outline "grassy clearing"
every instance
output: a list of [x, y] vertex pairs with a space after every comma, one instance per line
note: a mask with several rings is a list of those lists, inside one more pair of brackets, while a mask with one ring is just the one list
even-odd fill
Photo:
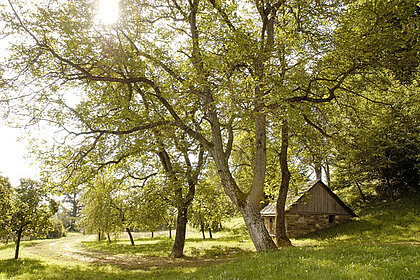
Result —
[[[420, 279], [420, 217], [419, 196], [392, 202], [380, 202], [374, 206], [362, 209], [359, 213], [359, 218], [349, 223], [298, 239], [293, 240], [295, 247], [255, 255], [250, 239], [241, 233], [239, 220], [232, 221], [234, 230], [215, 234], [215, 239], [202, 240], [199, 233], [189, 233], [185, 250], [186, 257], [177, 260], [167, 257], [173, 242], [164, 236], [152, 238], [141, 237], [136, 239], [136, 246], [132, 247], [127, 239], [121, 239], [110, 244], [106, 242], [88, 241], [80, 242], [86, 237], [80, 236], [71, 236], [66, 239], [55, 241], [48, 240], [24, 242], [22, 250], [23, 259], [16, 261], [11, 259], [14, 253], [14, 244], [0, 246], [0, 279], [64, 279], [103, 279]], [[72, 250], [73, 255], [69, 255], [67, 250]]]

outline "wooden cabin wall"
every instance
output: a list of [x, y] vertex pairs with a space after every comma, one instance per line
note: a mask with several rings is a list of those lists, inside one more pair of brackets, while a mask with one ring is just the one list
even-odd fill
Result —
[[296, 213], [333, 214], [348, 214], [346, 210], [338, 203], [334, 200], [328, 192], [321, 186], [317, 184], [300, 199], [297, 204], [291, 206], [289, 213]]

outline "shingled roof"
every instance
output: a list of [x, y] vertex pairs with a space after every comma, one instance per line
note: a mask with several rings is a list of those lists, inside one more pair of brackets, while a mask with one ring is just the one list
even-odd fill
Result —
[[[292, 205], [296, 204], [300, 199], [303, 199], [303, 196], [308, 192], [319, 182], [323, 188], [353, 217], [357, 217], [357, 215], [327, 186], [320, 180], [314, 180], [308, 182], [306, 186], [300, 189], [296, 192], [289, 192], [287, 198], [285, 207], [286, 211], [290, 209]], [[260, 211], [261, 216], [275, 216], [276, 214], [275, 203], [271, 203], [266, 206]]]

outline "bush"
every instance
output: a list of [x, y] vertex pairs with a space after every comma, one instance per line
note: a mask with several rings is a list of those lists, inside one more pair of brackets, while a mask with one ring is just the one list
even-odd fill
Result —
[[62, 221], [56, 218], [52, 218], [51, 220], [52, 228], [48, 231], [47, 236], [48, 239], [57, 238], [63, 237], [66, 236], [66, 231], [63, 225]]

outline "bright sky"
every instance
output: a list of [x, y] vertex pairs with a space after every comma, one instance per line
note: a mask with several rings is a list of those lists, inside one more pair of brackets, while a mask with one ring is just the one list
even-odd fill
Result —
[[[13, 186], [18, 186], [21, 178], [30, 178], [37, 179], [40, 170], [31, 165], [32, 160], [28, 159], [28, 142], [24, 140], [18, 141], [18, 140], [24, 133], [21, 129], [13, 128], [4, 125], [4, 120], [0, 120], [0, 174], [9, 178]], [[119, 8], [118, 7], [119, 0], [100, 0], [99, 2], [98, 19], [104, 24], [114, 24], [118, 19]], [[2, 55], [6, 55], [7, 38], [3, 38], [0, 41], [0, 59]]]
[[100, 0], [99, 3], [98, 18], [102, 23], [107, 24], [111, 24], [115, 23], [118, 19], [119, 11], [119, 0]]
[[13, 186], [18, 186], [21, 178], [30, 178], [37, 179], [39, 171], [35, 167], [31, 167], [29, 163], [29, 159], [25, 159], [25, 155], [27, 154], [27, 143], [17, 141], [22, 134], [21, 130], [15, 128], [11, 128], [0, 123], [0, 174], [9, 178]]

